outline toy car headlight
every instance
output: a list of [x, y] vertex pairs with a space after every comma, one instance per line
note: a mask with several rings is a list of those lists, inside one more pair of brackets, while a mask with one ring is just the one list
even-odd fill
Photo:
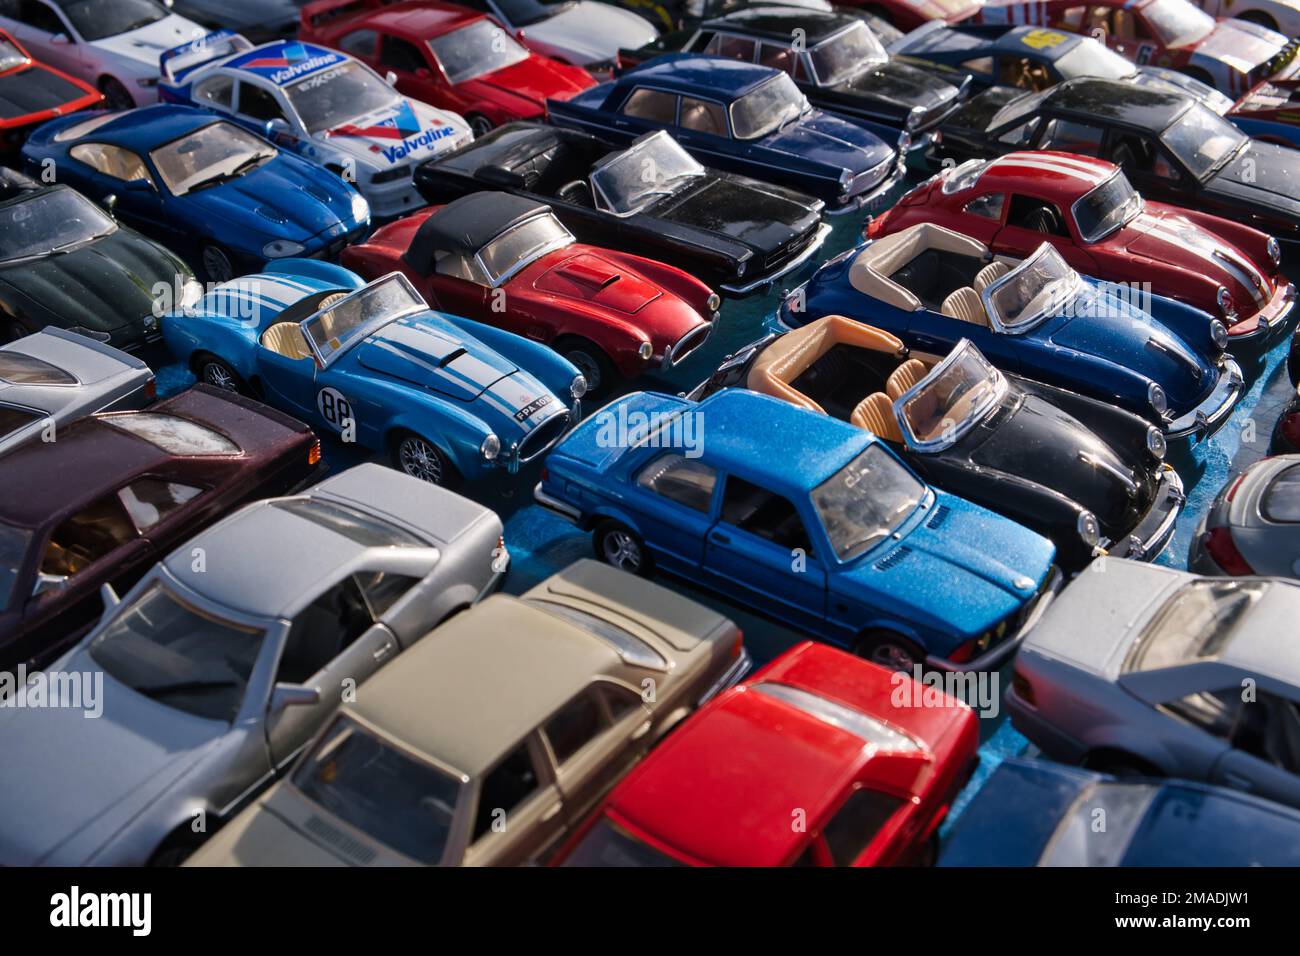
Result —
[[1090, 547], [1095, 547], [1100, 539], [1099, 525], [1096, 517], [1091, 511], [1084, 511], [1079, 514], [1076, 525], [1077, 532], [1084, 544]]
[[642, 342], [638, 348], [638, 355], [641, 360], [648, 361], [653, 357], [653, 345], [649, 342]]
[[711, 293], [706, 301], [706, 309], [711, 312], [715, 312], [719, 310], [721, 306], [721, 297], [716, 293]]
[[203, 297], [204, 293], [204, 289], [201, 283], [191, 277], [184, 283], [179, 304], [179, 308], [184, 309], [188, 309], [196, 306]]
[[1226, 348], [1228, 344], [1228, 333], [1225, 325], [1218, 318], [1210, 321], [1210, 332], [1211, 338], [1215, 346], [1221, 350]]
[[1232, 310], [1232, 298], [1230, 292], [1221, 284], [1218, 288], [1216, 297], [1217, 303], [1220, 308], [1225, 314]]
[[288, 240], [275, 240], [266, 244], [261, 251], [269, 259], [279, 258], [298, 255], [304, 251], [304, 246], [296, 242]]
[[839, 179], [840, 191], [843, 193], [847, 193], [851, 187], [854, 177], [852, 171], [846, 169], [841, 172]]
[[354, 192], [351, 199], [351, 214], [354, 219], [359, 221], [368, 218], [370, 214], [370, 208], [367, 200], [358, 192]]
[[925, 115], [926, 109], [920, 106], [915, 106], [910, 110], [906, 120], [906, 128], [909, 132], [915, 130], [920, 124]]
[[1168, 409], [1167, 398], [1163, 388], [1157, 383], [1151, 382], [1148, 387], [1147, 394], [1149, 403], [1154, 411], [1159, 415], [1163, 416]]
[[1146, 440], [1146, 446], [1150, 454], [1158, 460], [1162, 460], [1166, 454], [1167, 448], [1167, 443], [1164, 435], [1162, 431], [1154, 426], [1149, 426], [1147, 431]]
[[737, 277], [743, 277], [747, 269], [748, 260], [746, 259], [740, 261], [737, 266], [736, 273]]
[[1280, 264], [1281, 260], [1281, 251], [1280, 244], [1276, 238], [1270, 236], [1267, 241], [1266, 246], [1267, 253], [1272, 262], [1275, 266]]
[[499, 438], [494, 433], [489, 433], [484, 439], [480, 446], [480, 452], [483, 458], [487, 461], [491, 461], [495, 460], [500, 452], [501, 447]]
[[584, 376], [579, 373], [572, 381], [570, 387], [570, 395], [575, 400], [581, 399], [586, 393], [588, 389], [588, 384]]

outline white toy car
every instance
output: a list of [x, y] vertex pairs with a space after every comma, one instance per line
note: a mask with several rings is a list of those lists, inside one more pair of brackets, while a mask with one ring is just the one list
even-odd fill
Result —
[[549, 3], [542, 0], [462, 0], [463, 5], [493, 16], [524, 45], [535, 52], [569, 64], [582, 67], [602, 79], [609, 78], [616, 64], [619, 48], [637, 49], [653, 41], [659, 33], [643, 17], [619, 7], [591, 0], [571, 0]]

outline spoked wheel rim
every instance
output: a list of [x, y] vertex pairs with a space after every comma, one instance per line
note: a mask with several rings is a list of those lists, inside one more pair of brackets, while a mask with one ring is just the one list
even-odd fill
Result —
[[616, 568], [631, 572], [638, 572], [643, 564], [640, 544], [632, 534], [621, 529], [614, 529], [605, 534], [602, 541], [602, 554], [607, 563]]
[[201, 371], [201, 378], [203, 382], [225, 391], [237, 393], [239, 390], [238, 383], [233, 374], [224, 364], [212, 360], [203, 364]]
[[916, 663], [914, 655], [905, 648], [892, 642], [884, 642], [872, 647], [867, 658], [872, 662], [892, 670], [908, 672], [912, 671]]
[[441, 453], [428, 442], [420, 438], [411, 436], [401, 440], [398, 450], [398, 456], [402, 468], [407, 474], [433, 484], [443, 484], [444, 471]]
[[218, 282], [225, 282], [231, 280], [234, 272], [233, 267], [229, 259], [221, 249], [215, 246], [206, 246], [202, 252], [202, 262], [205, 272], [211, 281]]
[[600, 363], [588, 351], [581, 349], [574, 349], [565, 353], [565, 357], [576, 367], [587, 383], [587, 390], [593, 393], [598, 392], [602, 384], [602, 377]]

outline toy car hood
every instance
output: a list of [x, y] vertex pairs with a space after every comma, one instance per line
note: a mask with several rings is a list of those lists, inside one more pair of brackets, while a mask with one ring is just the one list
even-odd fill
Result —
[[663, 294], [659, 288], [640, 276], [593, 252], [581, 251], [555, 264], [534, 282], [534, 287], [540, 291], [574, 301], [591, 302], [602, 307], [630, 315], [638, 312]]
[[136, 61], [151, 75], [157, 72], [160, 54], [179, 45], [203, 35], [206, 31], [190, 20], [175, 14], [171, 14], [156, 22], [135, 30], [91, 42], [92, 46], [130, 60]]
[[[1271, 284], [1266, 274], [1260, 271], [1258, 265], [1236, 249], [1174, 211], [1154, 213], [1148, 210], [1142, 213], [1125, 227], [1124, 234], [1129, 237], [1124, 249], [1130, 254], [1170, 265], [1187, 268], [1194, 261], [1194, 270], [1230, 290], [1235, 302], [1264, 304], [1271, 294]], [[1261, 291], [1258, 286], [1248, 285], [1244, 280], [1251, 275], [1258, 276], [1268, 291]]]
[[[1300, 156], [1295, 149], [1268, 142], [1253, 141], [1209, 182], [1214, 186], [1227, 185], [1235, 193], [1239, 191], [1256, 199], [1266, 198], [1267, 202], [1286, 208], [1291, 216], [1300, 216]], [[1266, 193], [1268, 197], [1261, 197], [1259, 193]]]
[[579, 66], [613, 59], [620, 48], [637, 49], [654, 40], [659, 34], [646, 20], [634, 13], [603, 3], [579, 0], [553, 16], [523, 28], [526, 42], [561, 52], [565, 59], [578, 61]]
[[959, 94], [958, 88], [952, 83], [935, 74], [898, 60], [891, 59], [877, 66], [863, 71], [835, 89], [842, 91], [858, 91], [908, 108], [921, 107], [928, 111], [942, 104], [955, 100]]
[[384, 169], [410, 161], [420, 162], [444, 153], [459, 144], [469, 128], [458, 115], [401, 97], [392, 105], [359, 117], [317, 135], [334, 147], [367, 165]]
[[1217, 62], [1243, 73], [1249, 73], [1265, 63], [1282, 50], [1286, 43], [1286, 38], [1275, 32], [1244, 21], [1229, 19], [1217, 21], [1213, 29], [1195, 48], [1190, 57], [1189, 65], [1205, 67]]
[[817, 111], [760, 140], [764, 147], [804, 160], [817, 160], [840, 165], [857, 173], [865, 172], [886, 162], [895, 155], [893, 148], [870, 132], [845, 120]]
[[566, 100], [595, 84], [589, 75], [539, 57], [530, 58], [465, 82], [458, 87], [467, 95], [480, 97], [507, 109], [522, 102], [539, 110], [544, 108], [547, 98]]
[[809, 208], [806, 201], [798, 201], [756, 182], [741, 183], [728, 176], [705, 176], [698, 187], [684, 189], [655, 205], [651, 211], [654, 216], [667, 220], [666, 229], [671, 230], [674, 224], [720, 232], [765, 252], [774, 251], [814, 227], [820, 214]]
[[184, 198], [196, 209], [196, 216], [210, 222], [224, 221], [244, 230], [259, 230], [266, 235], [302, 241], [339, 225], [350, 212], [350, 201], [342, 184], [326, 189], [315, 169], [294, 161], [296, 157], [282, 156], [218, 187], [190, 192]]

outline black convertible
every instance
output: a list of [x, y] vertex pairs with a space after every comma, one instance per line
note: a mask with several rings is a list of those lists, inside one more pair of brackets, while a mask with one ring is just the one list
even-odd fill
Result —
[[736, 297], [768, 286], [809, 259], [821, 245], [830, 229], [821, 223], [822, 202], [793, 190], [702, 167], [664, 131], [648, 134], [620, 152], [591, 134], [528, 123], [511, 123], [442, 158], [430, 160], [416, 168], [413, 181], [430, 203], [445, 203], [475, 191], [496, 189], [545, 203], [580, 242], [620, 250], [680, 267], [712, 286]]
[[44, 186], [22, 174], [0, 166], [0, 342], [15, 340], [50, 325], [79, 331], [130, 352], [162, 338], [157, 316], [163, 310], [193, 304], [202, 293], [189, 268], [166, 248], [117, 223], [109, 214], [72, 188], [62, 185]]
[[697, 400], [725, 387], [742, 386], [860, 426], [888, 442], [928, 483], [1012, 518], [1055, 542], [1061, 567], [1078, 571], [1103, 548], [1113, 555], [1141, 560], [1154, 558], [1168, 542], [1185, 499], [1178, 473], [1164, 462], [1164, 436], [1144, 419], [1101, 402], [996, 370], [969, 340], [964, 339], [945, 357], [910, 353], [894, 335], [840, 316], [827, 316], [791, 332], [775, 332], [728, 357], [713, 375], [688, 395]]

